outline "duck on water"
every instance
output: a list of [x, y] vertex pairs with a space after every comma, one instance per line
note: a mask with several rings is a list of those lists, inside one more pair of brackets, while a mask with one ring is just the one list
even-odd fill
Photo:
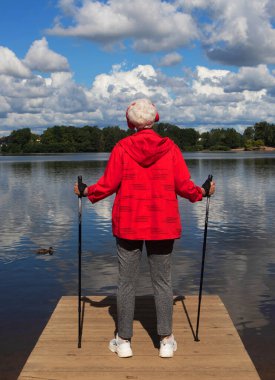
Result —
[[36, 251], [36, 254], [45, 254], [43, 255], [47, 254], [52, 255], [53, 253], [53, 247], [49, 247], [48, 249], [44, 248], [41, 248]]

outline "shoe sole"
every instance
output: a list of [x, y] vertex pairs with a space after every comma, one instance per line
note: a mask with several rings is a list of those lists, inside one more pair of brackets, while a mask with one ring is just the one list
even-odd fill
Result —
[[160, 355], [162, 354], [159, 354], [159, 357], [164, 358], [172, 358], [174, 355], [174, 351], [173, 353], [168, 355], [169, 354], [162, 355], [164, 354]]

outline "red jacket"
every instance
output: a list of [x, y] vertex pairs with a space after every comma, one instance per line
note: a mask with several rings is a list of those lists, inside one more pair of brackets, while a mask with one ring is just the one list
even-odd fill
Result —
[[176, 144], [168, 138], [163, 138], [151, 129], [143, 129], [117, 143], [111, 154], [104, 174], [96, 184], [88, 187], [88, 197], [93, 204], [116, 192], [112, 215], [113, 233], [116, 237], [133, 240], [151, 240], [174, 239], [181, 237], [181, 225], [177, 195], [189, 199], [192, 203], [202, 199], [202, 193], [201, 188], [197, 186], [191, 181], [189, 172], [180, 150]]

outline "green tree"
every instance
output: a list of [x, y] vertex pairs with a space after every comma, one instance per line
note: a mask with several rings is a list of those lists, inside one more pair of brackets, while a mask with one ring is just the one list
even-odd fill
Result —
[[260, 139], [264, 141], [265, 141], [265, 137], [266, 131], [268, 125], [267, 122], [263, 121], [263, 122], [256, 123], [254, 126], [255, 133], [254, 138], [254, 140], [258, 140]]
[[249, 127], [245, 129], [243, 136], [245, 142], [248, 140], [252, 140], [254, 141], [261, 140], [263, 141], [263, 145], [270, 146], [275, 146], [275, 126], [274, 124], [270, 124], [265, 121], [263, 121], [256, 123], [253, 127]]
[[81, 128], [76, 128], [75, 136], [75, 140], [77, 149], [77, 151], [88, 152], [99, 152], [104, 150], [103, 135], [102, 131], [97, 127], [85, 126]]
[[242, 135], [232, 128], [229, 128], [225, 130], [224, 139], [222, 142], [223, 144], [229, 148], [234, 149], [232, 148], [237, 148], [241, 146], [242, 146]]
[[153, 129], [159, 134], [164, 137], [168, 137], [172, 140], [182, 149], [181, 142], [180, 130], [182, 130], [177, 126], [172, 124], [166, 123], [159, 123], [155, 125], [154, 125]]
[[243, 135], [244, 141], [249, 140], [254, 140], [255, 136], [255, 131], [254, 127], [250, 126], [252, 127], [247, 127], [244, 131]]
[[189, 150], [195, 147], [198, 143], [200, 135], [199, 132], [198, 132], [192, 128], [181, 128], [179, 132], [180, 145], [181, 149], [185, 150]]
[[216, 128], [211, 130], [210, 132], [205, 132], [201, 134], [200, 138], [200, 142], [204, 149], [221, 150], [223, 149], [226, 150], [239, 147], [243, 145], [242, 135], [233, 128], [224, 129], [220, 128]]
[[103, 128], [102, 133], [103, 131], [104, 151], [109, 152], [112, 150], [116, 143], [122, 139], [122, 138], [127, 137], [127, 133], [126, 131], [121, 129], [117, 126], [113, 126], [115, 127], [109, 127]]
[[261, 121], [263, 122], [256, 123], [254, 126], [255, 133], [254, 140], [263, 140], [265, 145], [270, 146], [275, 146], [275, 125], [267, 123], [266, 121]]
[[202, 134], [201, 132], [200, 139], [200, 143], [203, 147], [205, 149], [209, 149], [211, 145], [210, 142], [210, 133], [208, 132], [203, 132]]
[[[13, 153], [17, 154], [26, 153], [37, 153], [92, 152], [111, 151], [116, 143], [123, 138], [124, 138], [136, 132], [129, 129], [126, 131], [116, 126], [111, 126], [101, 129], [95, 126], [86, 126], [80, 128], [72, 126], [56, 126], [46, 129], [41, 136], [31, 133], [30, 127], [12, 131], [10, 135], [5, 137], [0, 138], [0, 149], [2, 153]], [[160, 123], [153, 126], [154, 130], [162, 136], [171, 138], [182, 150], [196, 150], [200, 149], [223, 150], [245, 146], [245, 149], [258, 149], [261, 145], [275, 146], [275, 125], [262, 121], [250, 127], [246, 128], [242, 135], [233, 128], [224, 129], [222, 128], [216, 128], [200, 134], [194, 128], [180, 128], [175, 125], [167, 123]]]
[[264, 141], [259, 139], [260, 140], [249, 140], [249, 139], [245, 141], [244, 146], [245, 150], [249, 151], [253, 150], [257, 150], [264, 145]]
[[7, 153], [23, 153], [24, 151], [25, 146], [28, 144], [32, 141], [32, 134], [30, 128], [23, 128], [16, 130], [12, 131], [10, 135], [7, 139], [7, 144], [6, 149], [5, 149]]

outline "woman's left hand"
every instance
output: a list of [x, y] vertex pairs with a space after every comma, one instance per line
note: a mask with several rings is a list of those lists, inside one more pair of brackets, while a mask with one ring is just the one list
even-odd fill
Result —
[[81, 184], [83, 187], [83, 191], [82, 195], [81, 194], [81, 192], [80, 192], [78, 183], [76, 182], [74, 185], [74, 193], [79, 196], [80, 196], [84, 196], [84, 197], [88, 195], [88, 189], [87, 185], [83, 183]]
[[75, 183], [74, 186], [74, 193], [79, 196], [80, 196], [80, 192], [78, 187], [78, 183]]

